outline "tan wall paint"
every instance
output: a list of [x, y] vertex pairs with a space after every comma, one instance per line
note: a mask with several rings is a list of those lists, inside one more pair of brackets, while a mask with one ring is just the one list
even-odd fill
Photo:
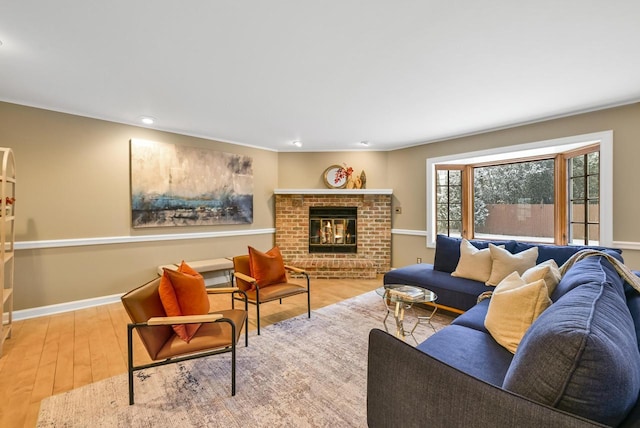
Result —
[[[13, 148], [16, 156], [18, 177], [16, 215], [16, 241], [27, 241], [225, 231], [274, 228], [274, 207], [273, 190], [277, 185], [278, 153], [230, 144], [10, 104], [0, 102], [0, 145]], [[254, 222], [250, 225], [211, 226], [205, 227], [132, 229], [130, 220], [129, 141], [133, 138], [200, 147], [252, 156], [254, 171]], [[90, 246], [36, 250], [20, 250], [16, 252], [15, 310], [121, 293], [140, 285], [155, 275], [155, 266], [178, 261], [230, 256], [246, 252], [246, 245], [267, 249], [273, 244], [273, 234], [191, 240]]]
[[[402, 206], [402, 214], [393, 214], [392, 228], [424, 231], [426, 222], [426, 158], [543, 140], [612, 129], [614, 133], [614, 241], [640, 242], [640, 229], [637, 222], [640, 202], [634, 196], [633, 189], [639, 178], [637, 163], [640, 158], [640, 104], [631, 105], [494, 132], [387, 152], [366, 151], [360, 152], [277, 153], [230, 144], [42, 110], [0, 102], [0, 145], [12, 147], [16, 155], [18, 176], [17, 241], [28, 241], [231, 230], [272, 228], [274, 224], [273, 188], [325, 188], [321, 175], [328, 165], [346, 163], [358, 172], [365, 169], [368, 188], [393, 188], [393, 207]], [[248, 225], [134, 230], [130, 228], [129, 207], [129, 142], [132, 138], [195, 146], [204, 146], [227, 152], [250, 155], [254, 161], [254, 224]], [[273, 244], [273, 235], [267, 234], [233, 237], [17, 251], [15, 309], [22, 309], [119, 293], [134, 287], [153, 277], [156, 265], [187, 259], [200, 259], [244, 253], [247, 244], [264, 249]], [[433, 251], [425, 247], [425, 238], [421, 236], [394, 235], [392, 239], [392, 267], [414, 263], [418, 256], [426, 262], [432, 261]], [[625, 259], [631, 268], [640, 269], [640, 251], [625, 250]]]
[[[640, 203], [633, 190], [640, 177], [638, 166], [640, 155], [640, 103], [498, 131], [440, 142], [389, 152], [388, 183], [394, 190], [394, 205], [402, 205], [402, 214], [393, 214], [392, 228], [424, 231], [426, 226], [426, 162], [428, 158], [539, 141], [608, 130], [614, 130], [614, 175], [613, 179], [614, 201], [613, 241], [640, 242], [640, 225], [637, 220]], [[426, 240], [423, 236], [405, 236], [393, 235], [392, 246], [392, 266], [398, 267], [415, 262], [416, 257], [423, 257], [424, 262], [432, 262], [434, 251], [425, 248]], [[634, 269], [640, 269], [640, 251], [624, 250], [625, 262]]]
[[278, 177], [278, 188], [327, 188], [323, 179], [326, 168], [332, 165], [341, 165], [346, 164], [354, 169], [354, 173], [359, 175], [364, 169], [367, 179], [366, 188], [371, 189], [389, 188], [387, 177], [387, 152], [366, 151], [362, 152], [304, 152], [300, 153], [282, 152], [278, 155], [279, 172]]

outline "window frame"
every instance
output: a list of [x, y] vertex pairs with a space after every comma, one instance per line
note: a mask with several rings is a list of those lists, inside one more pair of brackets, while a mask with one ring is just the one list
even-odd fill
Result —
[[[467, 187], [466, 182], [465, 166], [445, 168], [440, 168], [436, 165], [436, 175], [438, 171], [459, 171], [461, 176], [460, 181], [460, 195], [461, 213], [461, 217], [460, 221], [461, 233], [464, 233], [465, 227], [464, 221], [465, 217], [465, 213], [462, 210], [466, 207], [462, 203], [466, 197], [466, 191]], [[439, 204], [437, 200], [437, 188], [434, 194], [436, 194], [435, 207], [436, 225], [438, 221], [446, 221], [448, 224], [448, 234], [450, 237], [450, 225], [451, 221], [448, 216], [447, 220], [438, 219], [438, 215], [437, 212]], [[448, 182], [447, 187], [449, 193], [451, 186], [450, 181], [450, 177], [448, 174], [447, 180]], [[450, 205], [450, 193], [447, 198], [447, 204]], [[435, 188], [440, 187], [436, 179]]]
[[[541, 141], [458, 154], [426, 159], [427, 172], [426, 177], [426, 203], [427, 207], [426, 244], [427, 248], [434, 248], [437, 232], [436, 224], [437, 216], [435, 210], [435, 193], [436, 165], [443, 164], [465, 166], [488, 163], [495, 164], [500, 162], [509, 163], [517, 159], [541, 157], [549, 158], [555, 156], [556, 162], [566, 162], [566, 157], [559, 156], [560, 153], [575, 152], [599, 143], [600, 161], [600, 236], [599, 245], [611, 247], [613, 239], [613, 130], [604, 131]], [[566, 201], [567, 182], [566, 177], [556, 177], [556, 192], [565, 192], [560, 194]], [[562, 221], [566, 222], [566, 218], [562, 219], [562, 211], [566, 212], [568, 208], [555, 204], [556, 221]], [[566, 229], [560, 230], [556, 226], [554, 234], [555, 242], [564, 242], [562, 234], [566, 234]], [[472, 233], [473, 219], [470, 220], [471, 225], [463, 223], [463, 229]], [[462, 175], [470, 178], [471, 174], [467, 173]], [[462, 207], [468, 211], [473, 207]]]
[[[566, 217], [564, 224], [565, 230], [564, 237], [566, 242], [571, 242], [576, 240], [572, 236], [571, 229], [573, 224], [582, 224], [585, 229], [585, 239], [589, 239], [589, 226], [596, 223], [601, 228], [601, 219], [599, 218], [597, 223], [590, 221], [588, 211], [589, 202], [595, 198], [589, 198], [588, 183], [588, 179], [596, 174], [589, 174], [588, 167], [588, 155], [597, 151], [593, 146], [588, 146], [581, 149], [576, 150], [563, 154], [564, 161], [567, 166], [566, 170], [567, 194], [566, 198], [567, 202]], [[580, 222], [572, 221], [571, 207], [574, 200], [571, 195], [570, 184], [572, 178], [582, 177], [584, 180], [584, 198], [581, 199], [585, 202], [584, 215], [584, 221]], [[584, 165], [584, 176], [573, 176], [570, 166], [570, 160], [578, 157], [583, 157]], [[599, 184], [598, 204], [601, 203], [602, 190]], [[601, 168], [599, 164], [599, 170], [597, 174], [599, 183], [601, 181]], [[577, 243], [573, 245], [583, 245]]]

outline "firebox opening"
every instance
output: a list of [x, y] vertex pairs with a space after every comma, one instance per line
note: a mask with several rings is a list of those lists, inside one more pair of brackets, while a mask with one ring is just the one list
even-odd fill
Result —
[[357, 243], [356, 239], [357, 223], [357, 207], [309, 207], [309, 253], [357, 253]]

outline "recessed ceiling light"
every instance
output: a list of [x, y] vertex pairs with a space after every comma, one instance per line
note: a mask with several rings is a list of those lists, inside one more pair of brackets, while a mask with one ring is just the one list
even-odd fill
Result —
[[140, 119], [141, 122], [146, 125], [151, 125], [155, 123], [155, 118], [148, 116], [142, 116]]
[[292, 144], [297, 147], [302, 147], [302, 142], [298, 140], [294, 141], [293, 140]]

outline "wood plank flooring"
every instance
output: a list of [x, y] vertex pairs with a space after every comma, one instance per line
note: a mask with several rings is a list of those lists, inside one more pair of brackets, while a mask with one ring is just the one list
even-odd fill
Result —
[[[5, 342], [3, 354], [0, 358], [0, 427], [32, 427], [36, 425], [41, 399], [126, 372], [127, 349], [126, 338], [126, 325], [129, 319], [120, 302], [107, 305], [15, 322], [11, 338]], [[382, 284], [382, 278], [372, 280], [327, 280], [311, 279], [311, 309], [317, 309], [375, 289]], [[302, 314], [306, 312], [306, 294], [283, 300], [282, 304], [273, 302], [261, 305], [261, 327]], [[134, 345], [134, 355], [137, 364], [149, 361], [141, 342], [136, 338]], [[228, 297], [211, 296], [212, 308], [228, 304]], [[249, 305], [249, 330], [255, 330], [255, 306]]]

